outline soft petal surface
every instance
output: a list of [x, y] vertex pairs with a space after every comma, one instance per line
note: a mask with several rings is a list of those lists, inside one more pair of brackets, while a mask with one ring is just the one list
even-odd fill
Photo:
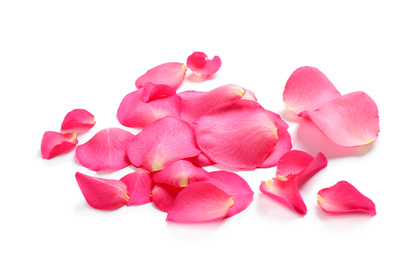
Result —
[[120, 104], [117, 113], [117, 117], [120, 123], [125, 126], [130, 127], [135, 127], [142, 128], [151, 123], [159, 119], [169, 116], [179, 117], [181, 110], [181, 99], [178, 95], [173, 95], [156, 99], [146, 102], [143, 101], [143, 94], [146, 89], [140, 89], [126, 95]]
[[300, 67], [293, 72], [286, 83], [284, 92], [283, 93], [283, 100], [287, 108], [298, 114], [304, 111], [313, 111], [325, 103], [341, 96], [340, 92], [336, 89], [329, 79], [319, 70], [313, 67]]
[[150, 172], [158, 171], [178, 160], [196, 156], [201, 153], [197, 146], [194, 132], [189, 123], [174, 117], [165, 117], [154, 122], [148, 125], [139, 133], [136, 136], [126, 149], [130, 160], [133, 165], [143, 168]]
[[209, 173], [210, 177], [210, 182], [217, 186], [231, 196], [234, 202], [234, 203], [225, 217], [230, 217], [235, 215], [244, 210], [252, 203], [254, 193], [251, 189], [247, 182], [241, 177], [235, 173], [226, 171], [217, 171]]
[[176, 90], [166, 85], [157, 85], [149, 82], [145, 84], [145, 85], [142, 97], [142, 101], [146, 102], [162, 97], [174, 95], [176, 92]]
[[195, 165], [202, 167], [213, 165], [216, 163], [214, 162], [205, 155], [206, 154], [200, 153], [198, 156], [192, 157], [187, 160], [191, 162]]
[[157, 183], [162, 183], [170, 185], [177, 188], [185, 187], [189, 184], [194, 182], [203, 181], [209, 181], [209, 175], [207, 171], [200, 167], [195, 166], [191, 162], [184, 160], [180, 160], [173, 163], [162, 170], [156, 173], [153, 177], [153, 181]]
[[156, 208], [164, 212], [168, 212], [173, 206], [175, 199], [178, 194], [183, 188], [176, 188], [172, 186], [164, 184], [157, 184], [153, 187], [151, 195], [151, 199]]
[[127, 174], [119, 180], [126, 184], [128, 192], [130, 198], [127, 203], [128, 206], [135, 205], [142, 205], [151, 202], [150, 198], [152, 189], [152, 180], [148, 172], [141, 169], [137, 171], [129, 174]]
[[372, 215], [376, 215], [376, 210], [374, 202], [370, 199], [361, 193], [352, 185], [346, 181], [341, 181], [331, 187], [323, 189], [318, 192], [318, 203], [322, 210], [325, 212], [334, 214], [339, 213], [350, 213], [354, 212], [365, 213]]
[[74, 149], [78, 143], [77, 137], [76, 133], [61, 133], [53, 131], [46, 131], [43, 136], [41, 144], [41, 150], [42, 158], [46, 159], [50, 159], [56, 156], [70, 151]]
[[323, 105], [314, 111], [308, 111], [308, 115], [313, 122], [330, 140], [339, 145], [348, 147], [364, 145], [376, 140], [379, 132], [379, 120], [378, 109], [374, 101], [366, 93], [358, 91], [347, 94], [333, 100]]
[[76, 156], [80, 164], [91, 170], [96, 171], [112, 169], [117, 170], [124, 168], [130, 164], [126, 152], [126, 146], [134, 137], [134, 135], [127, 131], [119, 128], [107, 128], [100, 131], [91, 138], [90, 140], [76, 148]]
[[234, 203], [231, 196], [210, 182], [195, 182], [186, 187], [177, 195], [172, 208], [168, 211], [167, 220], [189, 223], [204, 222], [224, 219], [230, 208]]
[[194, 52], [194, 53], [190, 55], [187, 59], [187, 67], [193, 71], [197, 76], [202, 77], [207, 77], [212, 75], [216, 73], [220, 68], [222, 64], [221, 60], [219, 56], [214, 56], [213, 59], [208, 59], [207, 55], [205, 53], [201, 52]]
[[87, 203], [92, 207], [98, 209], [107, 210], [111, 210], [119, 208], [125, 205], [129, 199], [128, 193], [126, 185], [122, 181], [93, 177], [77, 172], [75, 176], [78, 184], [84, 196]]
[[141, 88], [145, 87], [146, 83], [152, 83], [156, 85], [165, 85], [174, 89], [178, 89], [185, 77], [187, 67], [182, 63], [172, 62], [168, 62], [170, 63], [165, 63], [152, 68], [148, 70], [145, 74], [141, 76], [136, 80], [135, 84], [137, 88]]
[[92, 128], [95, 124], [96, 122], [94, 117], [91, 113], [84, 109], [75, 109], [66, 114], [66, 115], [61, 125], [61, 130], [68, 130], [78, 128]]
[[269, 154], [264, 161], [259, 167], [260, 168], [267, 168], [271, 167], [276, 166], [280, 157], [287, 152], [292, 148], [291, 137], [289, 133], [286, 128], [280, 126], [277, 130], [278, 141], [274, 148]]
[[218, 106], [201, 117], [197, 124], [196, 130], [197, 138], [197, 142], [202, 151], [213, 161], [225, 167], [232, 169], [253, 169], [261, 165], [267, 156], [272, 152], [278, 141], [277, 126], [275, 122], [270, 115], [256, 101], [242, 100], [237, 100], [225, 103]]

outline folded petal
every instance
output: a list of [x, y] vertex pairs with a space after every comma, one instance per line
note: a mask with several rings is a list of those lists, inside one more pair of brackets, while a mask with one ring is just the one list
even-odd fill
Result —
[[175, 199], [178, 194], [183, 188], [176, 188], [172, 186], [164, 184], [156, 184], [152, 190], [151, 197], [151, 199], [154, 205], [160, 210], [164, 212], [168, 212], [173, 206]]
[[152, 189], [152, 180], [149, 173], [145, 170], [139, 169], [138, 171], [128, 174], [119, 180], [126, 184], [128, 193], [130, 198], [127, 202], [127, 206], [136, 205], [142, 205], [151, 202], [150, 198]]
[[122, 181], [106, 179], [88, 176], [77, 171], [75, 176], [78, 184], [87, 203], [92, 207], [98, 209], [107, 210], [111, 210], [119, 208], [125, 205], [129, 199], [127, 188], [125, 184]]
[[142, 98], [143, 101], [146, 102], [162, 97], [174, 95], [176, 92], [176, 90], [166, 85], [157, 85], [149, 82], [145, 84], [143, 93]]
[[303, 200], [297, 187], [296, 180], [295, 176], [292, 177], [285, 181], [279, 180], [278, 178], [274, 178], [270, 180], [261, 182], [260, 189], [261, 192], [271, 198], [282, 203], [293, 210], [299, 214], [304, 215], [308, 212], [305, 204]]
[[92, 128], [95, 124], [96, 122], [94, 117], [91, 113], [84, 109], [75, 109], [66, 114], [66, 115], [61, 125], [61, 130], [68, 130], [78, 128]]
[[376, 211], [374, 202], [370, 199], [361, 193], [352, 185], [346, 181], [341, 181], [331, 187], [323, 189], [319, 191], [317, 196], [319, 205], [324, 212], [335, 214], [340, 213], [350, 213], [354, 212], [365, 213], [372, 215], [376, 215]]
[[77, 137], [76, 133], [62, 133], [51, 131], [46, 131], [43, 136], [41, 144], [41, 150], [42, 158], [46, 159], [50, 159], [56, 156], [70, 151], [75, 148], [78, 143]]
[[170, 63], [165, 63], [148, 70], [145, 74], [141, 76], [136, 80], [135, 84], [137, 88], [141, 88], [145, 87], [146, 83], [152, 83], [156, 85], [165, 85], [174, 89], [178, 89], [185, 77], [187, 67], [182, 63], [172, 62], [168, 62]]
[[358, 91], [347, 94], [326, 103], [314, 111], [308, 111], [308, 115], [313, 122], [330, 140], [339, 145], [348, 147], [364, 145], [376, 140], [379, 132], [379, 120], [378, 109], [374, 101], [366, 93]]
[[213, 221], [223, 219], [227, 214], [230, 208], [234, 203], [234, 202], [231, 196], [210, 182], [195, 182], [184, 188], [176, 197], [172, 208], [168, 211], [167, 220], [190, 223]]
[[91, 138], [90, 140], [76, 148], [76, 156], [80, 164], [94, 171], [106, 170], [110, 169], [117, 170], [124, 168], [130, 164], [126, 152], [126, 146], [134, 137], [134, 135], [127, 131], [119, 128], [107, 128], [100, 131]]
[[173, 117], [165, 117], [154, 122], [148, 125], [139, 133], [136, 136], [127, 148], [128, 157], [133, 165], [143, 168], [150, 172], [158, 171], [178, 160], [196, 156], [201, 153], [196, 144], [196, 140], [194, 132], [190, 124], [180, 119]]
[[283, 93], [283, 100], [287, 108], [298, 114], [305, 111], [312, 111], [329, 101], [341, 96], [340, 92], [336, 89], [329, 79], [320, 71], [316, 68], [312, 67], [300, 67], [293, 72], [286, 83], [284, 92]]
[[188, 158], [187, 160], [191, 162], [195, 165], [202, 167], [213, 165], [215, 164], [212, 160], [208, 158], [205, 154], [201, 153], [200, 154], [194, 157]]
[[185, 187], [191, 183], [201, 181], [209, 181], [209, 175], [207, 171], [200, 167], [194, 166], [191, 162], [184, 160], [178, 160], [157, 173], [153, 177], [153, 181], [157, 183], [161, 183], [170, 185], [177, 188]]
[[194, 52], [194, 53], [190, 55], [187, 59], [187, 67], [193, 71], [197, 76], [202, 77], [207, 77], [212, 75], [216, 73], [220, 68], [222, 64], [219, 56], [215, 56], [210, 60], [205, 53], [201, 52]]
[[196, 130], [197, 142], [202, 151], [213, 161], [225, 167], [232, 169], [253, 169], [261, 165], [277, 144], [279, 138], [277, 132], [278, 127], [272, 117], [256, 101], [242, 100], [229, 101], [218, 106], [201, 117], [197, 124]]
[[231, 196], [234, 202], [234, 203], [225, 217], [227, 218], [235, 215], [246, 209], [252, 202], [254, 193], [251, 189], [247, 182], [241, 177], [233, 172], [223, 171], [215, 171], [209, 173], [210, 177], [210, 182], [217, 186]]
[[143, 93], [147, 91], [147, 87], [130, 93], [125, 96], [120, 105], [117, 112], [117, 117], [120, 123], [125, 126], [130, 127], [137, 127], [142, 128], [151, 123], [159, 119], [167, 116], [171, 116], [178, 117], [181, 111], [181, 100], [179, 96], [175, 95], [160, 98], [153, 100], [148, 100], [147, 103], [143, 101]]

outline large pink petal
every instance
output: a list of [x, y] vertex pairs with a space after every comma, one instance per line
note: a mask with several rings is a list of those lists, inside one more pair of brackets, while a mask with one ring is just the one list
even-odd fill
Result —
[[137, 127], [142, 128], [151, 123], [161, 118], [168, 116], [172, 116], [177, 117], [180, 115], [181, 107], [181, 99], [178, 95], [173, 95], [166, 97], [164, 97], [149, 101], [147, 103], [143, 101], [143, 94], [146, 89], [140, 89], [130, 93], [125, 96], [120, 105], [117, 112], [117, 117], [120, 123], [125, 126], [130, 127]]
[[318, 203], [322, 210], [325, 212], [334, 214], [339, 213], [350, 213], [354, 212], [365, 213], [373, 215], [376, 215], [376, 211], [374, 202], [370, 199], [359, 192], [356, 188], [346, 181], [341, 181], [331, 187], [320, 190], [317, 195], [318, 199]]
[[196, 144], [196, 140], [194, 132], [189, 123], [174, 117], [165, 117], [154, 122], [148, 125], [139, 133], [136, 136], [127, 148], [127, 153], [132, 164], [138, 167], [142, 167], [150, 172], [157, 171], [162, 169], [176, 161], [182, 159], [196, 156], [201, 153]]
[[146, 83], [150, 82], [156, 85], [165, 85], [170, 87], [174, 89], [178, 89], [185, 77], [187, 67], [182, 63], [172, 62], [168, 62], [170, 63], [165, 63], [148, 70], [145, 74], [141, 76], [136, 80], [135, 84], [137, 88], [141, 88], [145, 87]]
[[78, 142], [76, 133], [62, 133], [51, 131], [46, 131], [43, 136], [41, 144], [41, 154], [44, 159], [50, 159], [56, 156], [70, 151], [75, 148]]
[[330, 140], [339, 145], [348, 147], [364, 145], [376, 140], [379, 132], [379, 120], [378, 109], [374, 101], [365, 93], [360, 91], [344, 95], [323, 105], [314, 111], [308, 111], [308, 115], [313, 122]]
[[230, 208], [234, 203], [234, 202], [231, 196], [210, 182], [195, 182], [186, 187], [177, 195], [172, 208], [168, 211], [167, 220], [190, 223], [211, 221], [223, 219], [227, 214]]
[[215, 56], [210, 60], [205, 53], [201, 52], [194, 52], [194, 53], [190, 55], [187, 59], [187, 67], [193, 71], [197, 76], [202, 77], [207, 77], [212, 75], [216, 73], [220, 68], [222, 64], [221, 60], [219, 56]]
[[78, 128], [92, 128], [95, 124], [96, 122], [94, 117], [91, 113], [84, 109], [75, 109], [66, 114], [66, 115], [61, 125], [61, 130], [66, 130]]
[[166, 85], [157, 85], [149, 82], [145, 84], [145, 85], [142, 97], [143, 102], [148, 102], [155, 99], [162, 97], [174, 95], [176, 92], [176, 90]]
[[87, 203], [92, 207], [97, 209], [110, 210], [119, 208], [127, 204], [129, 198], [126, 185], [122, 181], [106, 179], [88, 176], [77, 171], [75, 176], [78, 184], [84, 196]]
[[283, 93], [283, 100], [287, 108], [298, 114], [304, 111], [313, 111], [325, 103], [341, 96], [340, 92], [336, 89], [329, 79], [320, 71], [316, 68], [312, 67], [300, 67], [293, 72], [286, 83], [284, 92]]
[[175, 199], [178, 194], [183, 188], [176, 188], [172, 186], [164, 184], [157, 184], [153, 187], [151, 195], [151, 199], [154, 205], [160, 210], [164, 212], [168, 212], [173, 206]]
[[255, 101], [243, 100], [236, 100], [230, 102], [224, 103], [218, 106], [201, 117], [197, 124], [196, 130], [197, 138], [197, 142], [202, 151], [213, 161], [225, 167], [233, 169], [253, 169], [261, 165], [267, 156], [272, 152], [278, 141], [277, 126], [271, 115]]
[[229, 210], [226, 217], [230, 217], [235, 215], [246, 209], [250, 205], [253, 200], [253, 192], [248, 184], [243, 178], [236, 174], [232, 172], [224, 171], [209, 172], [210, 178], [210, 182], [214, 184], [221, 189], [231, 196], [234, 202], [233, 206]]
[[194, 166], [191, 162], [184, 160], [180, 160], [173, 163], [162, 170], [156, 173], [153, 177], [153, 181], [157, 183], [162, 183], [170, 185], [177, 188], [185, 187], [191, 183], [201, 181], [209, 181], [209, 175], [207, 171], [200, 167]]
[[100, 131], [91, 138], [90, 140], [76, 148], [76, 156], [80, 164], [94, 171], [107, 170], [109, 169], [118, 170], [130, 165], [129, 161], [126, 154], [126, 146], [134, 137], [134, 135], [127, 131], [119, 128], [107, 128]]
[[138, 171], [128, 174], [121, 178], [120, 180], [126, 184], [128, 192], [130, 198], [127, 203], [128, 206], [135, 205], [142, 205], [151, 202], [150, 198], [152, 189], [152, 180], [149, 172], [139, 169]]

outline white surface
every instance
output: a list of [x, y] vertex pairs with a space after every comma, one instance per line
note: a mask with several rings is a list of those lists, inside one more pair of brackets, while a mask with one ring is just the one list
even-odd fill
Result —
[[[208, 1], [204, 4], [197, 1], [1, 1], [0, 6], [0, 40], [1, 171], [0, 259], [219, 259], [251, 257], [255, 259], [420, 259], [418, 250], [420, 182], [419, 159], [419, 114], [420, 60], [419, 8], [415, 1], [354, 1], [344, 4], [333, 1], [291, 1], [287, 4], [276, 1], [237, 1]], [[43, 133], [48, 130], [58, 131], [65, 114], [75, 108], [85, 108], [95, 115], [97, 122], [94, 128], [79, 137], [80, 145], [104, 127], [119, 126], [115, 113], [124, 95], [134, 90], [134, 81], [149, 68], [168, 61], [184, 62], [193, 51], [204, 51], [210, 56], [219, 55], [224, 63], [216, 76], [207, 82], [194, 82], [188, 76], [180, 90], [208, 90], [224, 84], [235, 83], [253, 91], [264, 107], [279, 113], [289, 123], [294, 147], [314, 154], [322, 150], [329, 158], [329, 165], [309, 181], [301, 191], [309, 212], [303, 217], [262, 195], [258, 189], [260, 182], [274, 177], [275, 168], [238, 173], [246, 179], [255, 193], [254, 201], [247, 210], [232, 218], [218, 223], [187, 225], [165, 222], [166, 215], [151, 206], [127, 207], [111, 212], [96, 211], [86, 204], [74, 178], [75, 171], [116, 179], [134, 170], [130, 167], [114, 173], [98, 175], [77, 164], [72, 153], [49, 160], [41, 160], [40, 145]], [[282, 100], [283, 86], [293, 70], [304, 65], [315, 66], [325, 73], [342, 94], [362, 90], [369, 94], [379, 106], [381, 131], [378, 140], [366, 149], [344, 149], [331, 144], [309, 122], [298, 119], [285, 110]], [[316, 194], [319, 189], [333, 185], [340, 180], [347, 180], [375, 202], [378, 214], [373, 217], [362, 215], [329, 216], [323, 213], [316, 203]]]

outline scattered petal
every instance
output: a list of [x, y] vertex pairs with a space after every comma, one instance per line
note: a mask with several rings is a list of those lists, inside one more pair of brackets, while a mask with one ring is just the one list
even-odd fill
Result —
[[77, 137], [76, 133], [62, 133], [51, 131], [46, 131], [43, 136], [41, 144], [41, 150], [42, 158], [46, 159], [50, 159], [56, 156], [70, 151], [74, 149], [78, 143]]
[[61, 130], [68, 130], [78, 128], [85, 128], [89, 129], [93, 127], [94, 126], [96, 122], [94, 117], [91, 113], [84, 109], [75, 109], [66, 114], [66, 115], [61, 125]]
[[177, 188], [185, 187], [191, 183], [201, 181], [209, 181], [209, 175], [207, 171], [200, 167], [194, 166], [191, 162], [184, 160], [180, 160], [173, 163], [162, 170], [156, 173], [153, 177], [153, 181], [157, 183], [161, 183], [170, 185]]
[[151, 199], [154, 205], [160, 210], [164, 212], [168, 212], [173, 206], [175, 199], [178, 194], [182, 189], [183, 188], [176, 188], [172, 186], [164, 184], [156, 184], [153, 189], [151, 195]]
[[220, 68], [222, 64], [219, 56], [214, 56], [213, 59], [209, 60], [206, 54], [202, 52], [194, 52], [194, 53], [190, 55], [187, 59], [187, 67], [193, 71], [197, 76], [202, 77], [207, 77], [212, 75], [216, 73]]
[[165, 63], [148, 70], [145, 74], [141, 76], [136, 80], [135, 84], [138, 89], [144, 87], [148, 83], [152, 83], [156, 85], [165, 85], [174, 89], [175, 90], [179, 88], [185, 77], [187, 67], [182, 63], [172, 62], [168, 62], [170, 63]]
[[157, 85], [149, 82], [145, 84], [143, 93], [142, 98], [143, 102], [148, 102], [155, 99], [163, 97], [170, 96], [174, 95], [176, 92], [176, 90], [166, 85]]
[[195, 165], [202, 167], [213, 165], [216, 163], [214, 162], [205, 155], [206, 154], [200, 153], [198, 156], [192, 157], [187, 160], [191, 162]]
[[127, 203], [127, 206], [136, 205], [142, 205], [151, 202], [150, 198], [152, 189], [152, 180], [149, 173], [145, 170], [139, 169], [138, 171], [128, 174], [121, 178], [120, 180], [126, 184], [128, 192], [130, 198]]

